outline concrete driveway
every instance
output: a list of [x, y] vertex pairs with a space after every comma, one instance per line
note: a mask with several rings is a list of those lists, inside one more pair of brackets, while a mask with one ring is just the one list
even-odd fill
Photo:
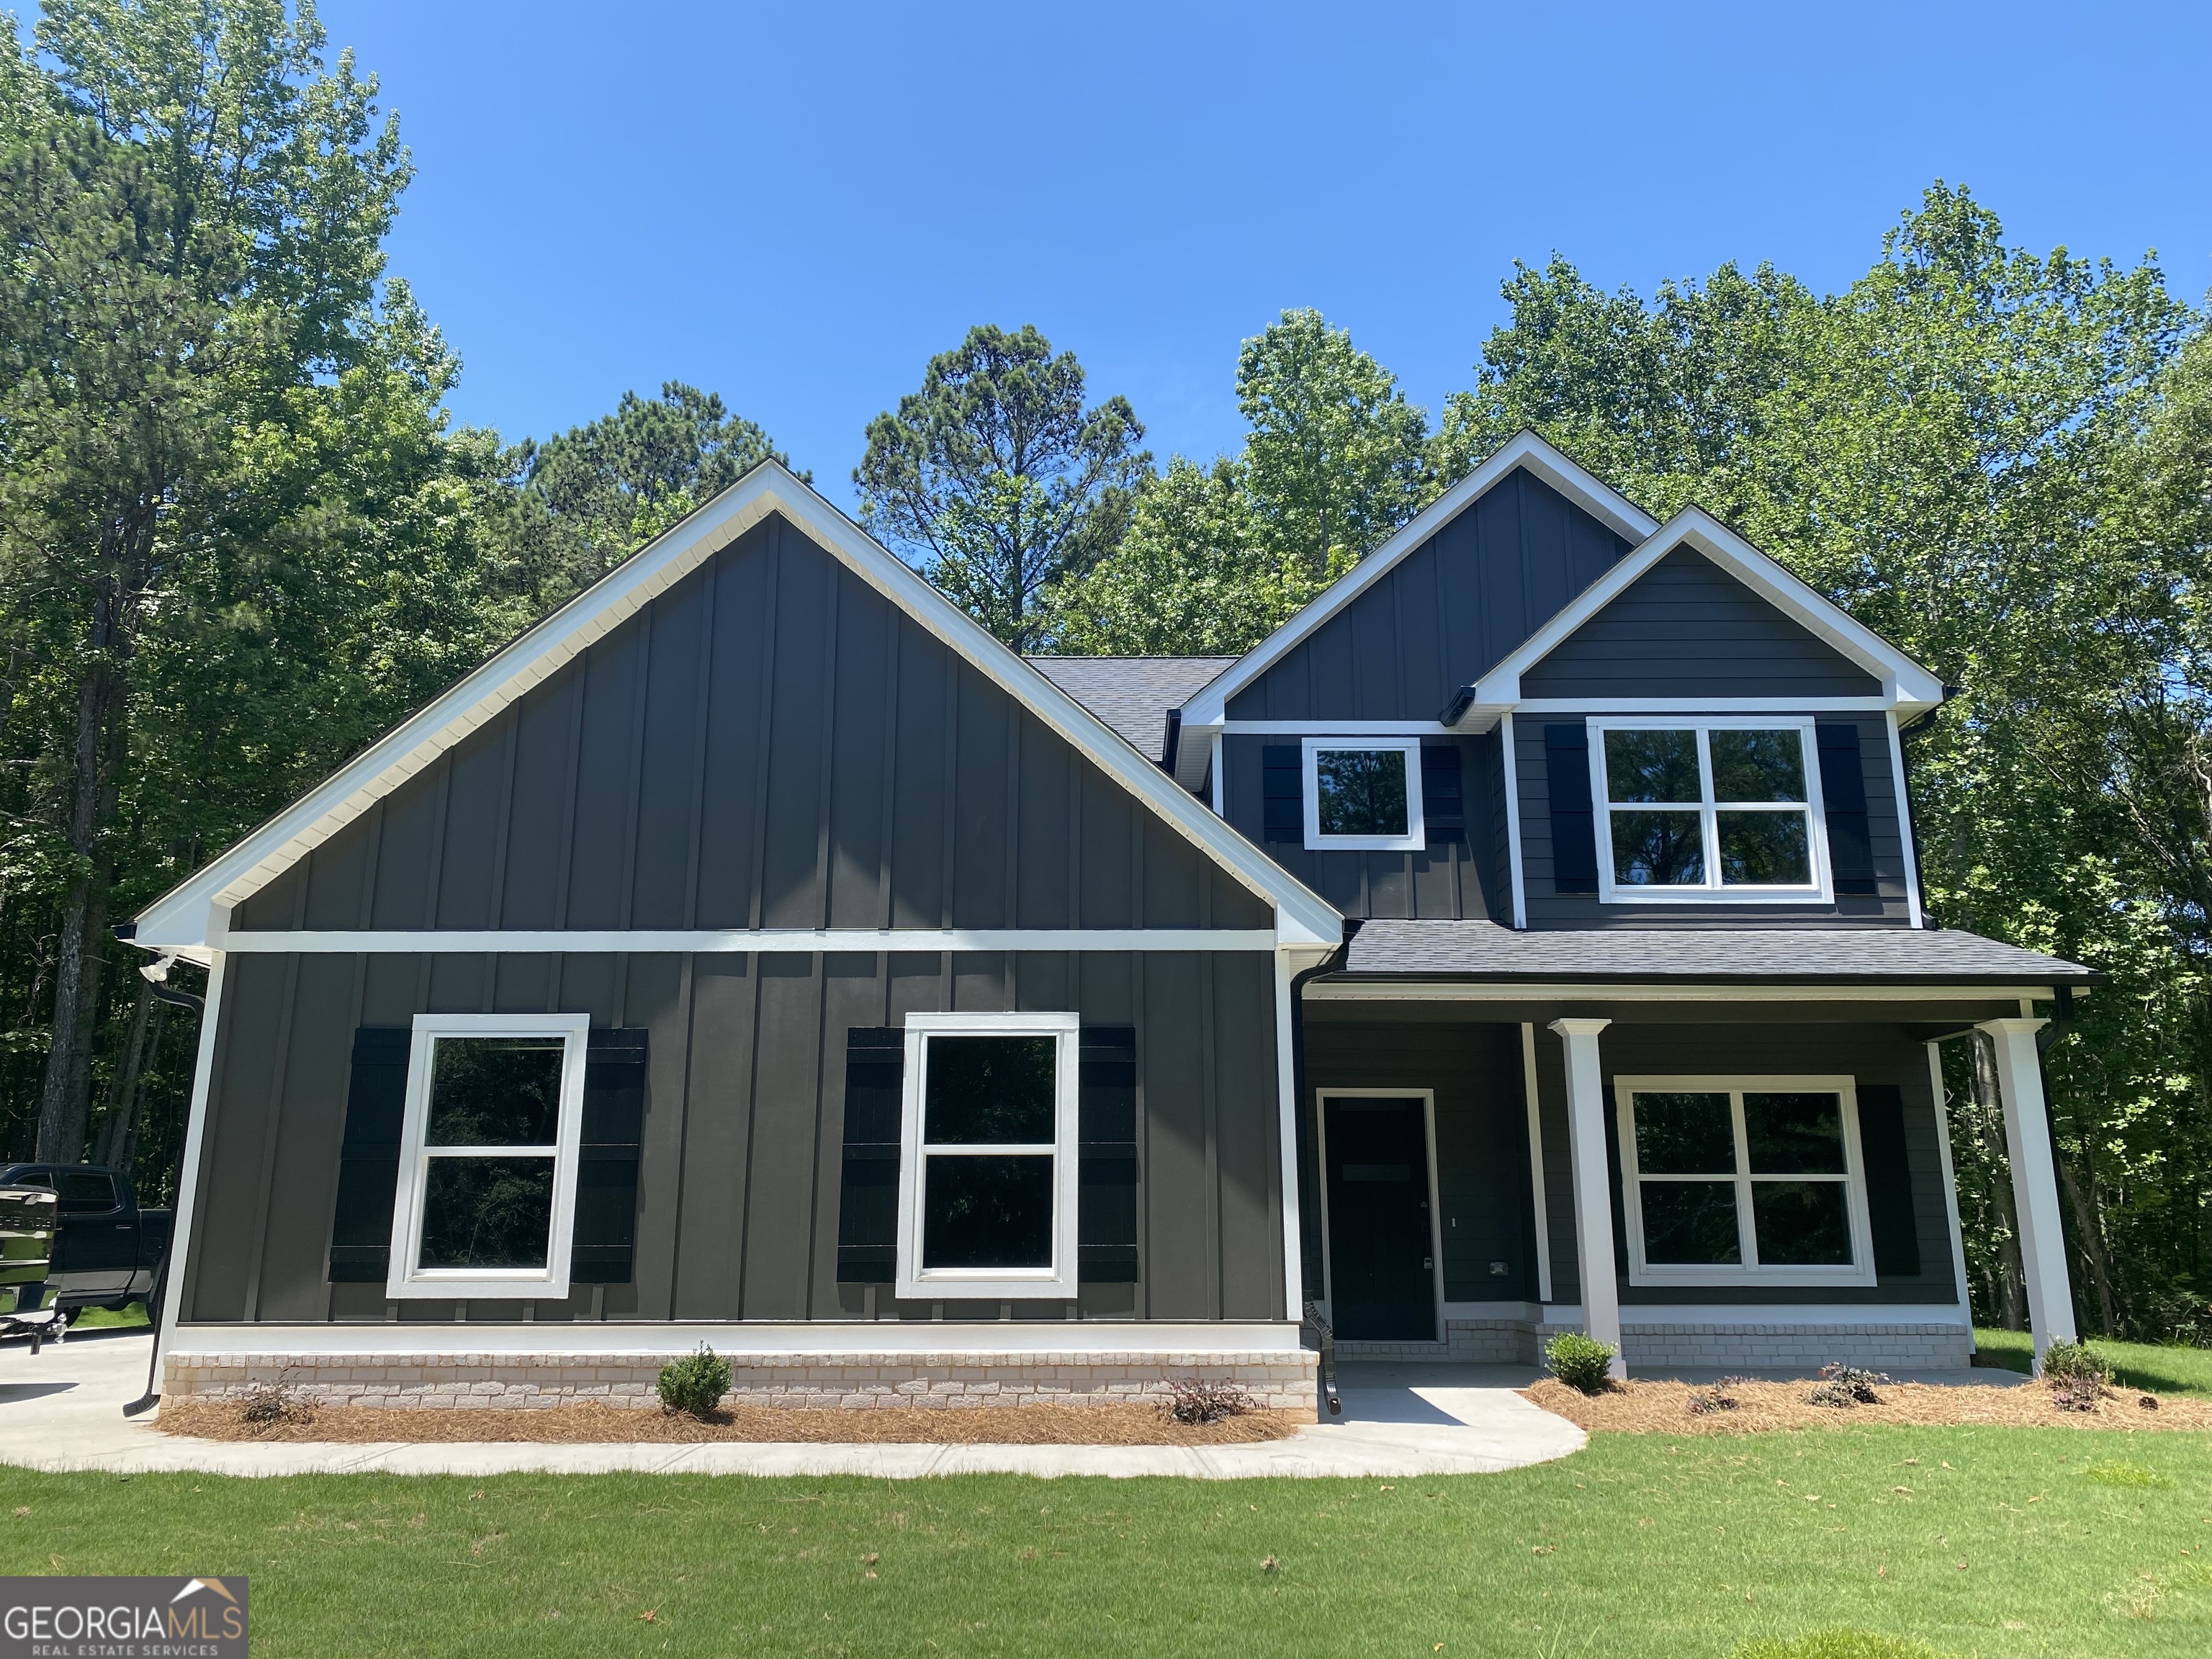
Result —
[[144, 1331], [87, 1331], [33, 1357], [23, 1341], [0, 1344], [0, 1462], [40, 1470], [185, 1471], [250, 1476], [373, 1471], [413, 1474], [635, 1472], [892, 1478], [972, 1473], [1232, 1479], [1259, 1476], [1391, 1478], [1497, 1472], [1564, 1457], [1588, 1443], [1580, 1428], [1531, 1404], [1513, 1391], [1536, 1373], [1511, 1367], [1349, 1364], [1341, 1368], [1345, 1417], [1279, 1441], [1210, 1448], [951, 1444], [708, 1443], [693, 1445], [483, 1443], [233, 1443], [163, 1436], [145, 1419], [125, 1419], [119, 1408], [143, 1391], [151, 1344]]

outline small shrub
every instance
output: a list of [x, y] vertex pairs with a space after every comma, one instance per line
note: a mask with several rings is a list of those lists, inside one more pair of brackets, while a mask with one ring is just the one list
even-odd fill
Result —
[[2045, 1352], [2041, 1375], [2054, 1386], [2084, 1382], [2100, 1389], [2111, 1382], [2112, 1374], [2110, 1366], [2085, 1341], [2053, 1342]]
[[1821, 1382], [1808, 1395], [1809, 1403], [1832, 1408], [1849, 1408], [1863, 1404], [1870, 1405], [1881, 1403], [1875, 1387], [1892, 1382], [1887, 1375], [1837, 1362], [1820, 1367]]
[[2051, 1391], [2052, 1402], [2056, 1409], [2067, 1412], [2094, 1413], [2099, 1408], [2104, 1391], [2097, 1383], [2075, 1380], [2054, 1383]]
[[730, 1388], [732, 1373], [728, 1363], [703, 1343], [694, 1353], [661, 1369], [657, 1378], [657, 1391], [665, 1413], [682, 1413], [704, 1419], [714, 1411]]
[[1618, 1349], [1577, 1332], [1562, 1332], [1553, 1336], [1545, 1346], [1546, 1365], [1558, 1380], [1589, 1395], [1604, 1392], [1610, 1385], [1609, 1370]]
[[1172, 1421], [1192, 1425], [1207, 1425], [1257, 1410], [1257, 1403], [1247, 1389], [1231, 1379], [1209, 1380], [1196, 1377], [1168, 1381], [1171, 1398], [1162, 1406], [1163, 1413]]
[[311, 1422], [315, 1415], [313, 1403], [294, 1389], [277, 1382], [264, 1382], [250, 1384], [236, 1397], [241, 1422], [255, 1427], [268, 1427], [283, 1424]]
[[1733, 1376], [1723, 1376], [1705, 1389], [1692, 1391], [1686, 1401], [1686, 1409], [1691, 1415], [1700, 1416], [1736, 1410], [1740, 1403], [1730, 1391], [1747, 1379]]

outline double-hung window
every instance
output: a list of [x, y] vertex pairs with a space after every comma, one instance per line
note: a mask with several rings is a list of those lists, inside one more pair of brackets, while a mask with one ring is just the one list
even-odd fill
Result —
[[1425, 847], [1419, 739], [1416, 738], [1309, 738], [1303, 741], [1304, 843], [1308, 849], [1419, 851]]
[[386, 1291], [391, 1297], [562, 1298], [568, 1295], [589, 1016], [577, 1014], [528, 1016], [421, 1015], [414, 1022], [402, 1128], [401, 1158]]
[[1077, 1244], [1079, 1018], [1073, 1013], [914, 1014], [906, 1018], [896, 1295], [908, 1298], [1072, 1298], [1077, 1294]]
[[1611, 902], [1696, 899], [1822, 902], [1831, 896], [1811, 720], [1771, 717], [1759, 720], [1698, 722], [1611, 719], [1590, 722], [1593, 796], [1600, 805], [1599, 859], [1601, 899]]
[[1617, 1078], [1615, 1085], [1632, 1284], [1872, 1285], [1875, 1278], [1853, 1084], [1846, 1076], [1747, 1078], [1674, 1077]]

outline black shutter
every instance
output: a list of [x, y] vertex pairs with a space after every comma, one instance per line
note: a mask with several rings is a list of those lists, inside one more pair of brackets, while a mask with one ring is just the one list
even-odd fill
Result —
[[1262, 750], [1263, 793], [1263, 841], [1304, 842], [1302, 748], [1292, 745], [1266, 745]]
[[1439, 842], [1465, 842], [1467, 837], [1460, 748], [1455, 739], [1424, 744], [1420, 750], [1425, 840], [1432, 845]]
[[1079, 1179], [1078, 1277], [1081, 1283], [1134, 1283], [1138, 1277], [1136, 1103], [1136, 1036], [1133, 1026], [1085, 1026], [1080, 1033], [1079, 1109]]
[[1861, 732], [1857, 722], [1850, 720], [1816, 721], [1817, 748], [1834, 890], [1839, 895], [1870, 895], [1877, 892], [1869, 825], [1869, 814], [1861, 755]]
[[843, 1159], [839, 1220], [837, 1279], [845, 1283], [890, 1283], [895, 1279], [904, 1036], [898, 1028], [849, 1028], [847, 1038]]
[[362, 1027], [355, 1038], [340, 1169], [328, 1261], [328, 1278], [333, 1283], [386, 1282], [411, 1030], [404, 1027]]
[[596, 1029], [588, 1033], [570, 1276], [572, 1284], [629, 1283], [633, 1277], [637, 1188], [646, 1086], [647, 1033], [643, 1028]]
[[1545, 734], [1554, 890], [1562, 893], [1595, 893], [1598, 890], [1596, 853], [1589, 758], [1589, 735], [1585, 723], [1547, 724]]
[[1869, 1218], [1877, 1278], [1917, 1277], [1921, 1268], [1910, 1164], [1905, 1128], [1902, 1090], [1896, 1085], [1860, 1085], [1856, 1091], [1863, 1163], [1867, 1182]]

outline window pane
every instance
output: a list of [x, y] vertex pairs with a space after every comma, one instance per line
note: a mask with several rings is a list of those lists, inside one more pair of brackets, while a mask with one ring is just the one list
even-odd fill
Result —
[[1637, 1092], [1632, 1097], [1639, 1171], [1645, 1174], [1731, 1174], [1735, 1172], [1736, 1164], [1729, 1098], [1726, 1093]]
[[1700, 802], [1703, 797], [1694, 730], [1610, 730], [1604, 734], [1607, 781], [1609, 799], [1615, 802]]
[[434, 1039], [432, 1083], [426, 1144], [435, 1146], [546, 1146], [555, 1143], [564, 1043], [557, 1037], [441, 1037]]
[[58, 1197], [58, 1212], [64, 1214], [100, 1213], [118, 1207], [119, 1202], [111, 1176], [88, 1170], [57, 1170], [53, 1183]]
[[554, 1160], [544, 1158], [432, 1158], [428, 1162], [419, 1267], [425, 1268], [542, 1268], [546, 1265], [553, 1201]]
[[934, 1144], [1048, 1144], [1055, 1140], [1055, 1039], [1050, 1036], [933, 1036], [927, 1038], [925, 1141]]
[[1621, 885], [1660, 886], [1702, 884], [1705, 878], [1700, 815], [1694, 811], [1614, 811], [1610, 814], [1615, 882]]
[[1717, 813], [1723, 883], [1729, 885], [1808, 885], [1811, 881], [1806, 814], [1791, 811], [1734, 812], [1724, 811]]
[[1054, 1159], [1048, 1156], [981, 1156], [931, 1157], [925, 1163], [923, 1268], [1043, 1268], [1052, 1266]]
[[1747, 1145], [1751, 1172], [1760, 1174], [1844, 1174], [1846, 1169], [1840, 1096], [1831, 1093], [1747, 1093], [1744, 1097]]
[[1714, 779], [1714, 799], [1719, 802], [1803, 801], [1807, 799], [1801, 735], [1796, 730], [1721, 730], [1709, 731], [1708, 740]]
[[1759, 1255], [1762, 1266], [1850, 1265], [1851, 1256], [1847, 1216], [1845, 1183], [1838, 1182], [1759, 1182], [1753, 1184], [1753, 1205]]
[[1733, 1182], [1640, 1182], [1646, 1261], [1656, 1265], [1711, 1265], [1739, 1264], [1741, 1257]]
[[1316, 750], [1317, 823], [1320, 834], [1403, 836], [1409, 835], [1405, 751], [1397, 750]]

